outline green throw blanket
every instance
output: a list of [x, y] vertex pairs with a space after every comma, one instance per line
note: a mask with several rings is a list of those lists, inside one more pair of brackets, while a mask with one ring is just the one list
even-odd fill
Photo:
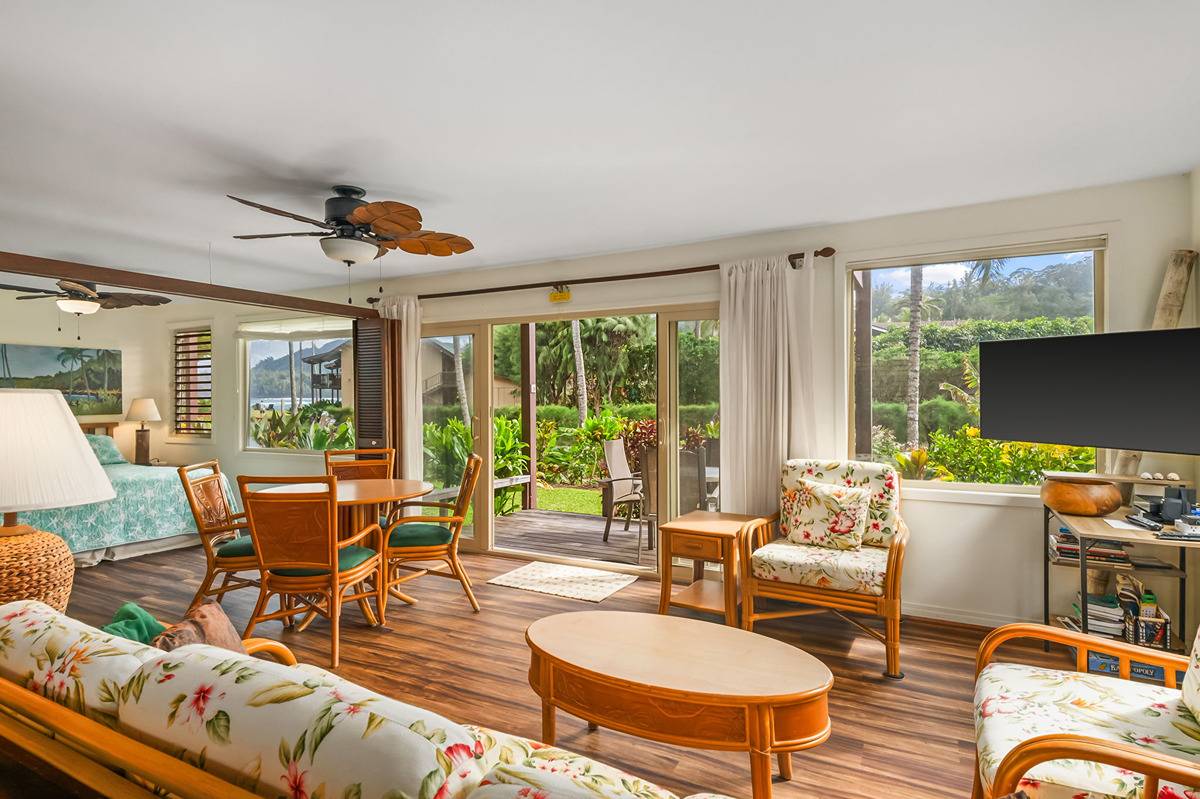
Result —
[[121, 606], [115, 614], [111, 623], [101, 628], [104, 632], [144, 644], [148, 644], [167, 628], [150, 614], [135, 603], [130, 602]]

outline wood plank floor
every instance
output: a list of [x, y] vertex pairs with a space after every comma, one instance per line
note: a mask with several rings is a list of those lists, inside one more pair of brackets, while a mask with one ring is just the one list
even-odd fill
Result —
[[[537, 554], [541, 553], [632, 565], [637, 564], [638, 531], [635, 520], [628, 531], [624, 530], [624, 520], [620, 518], [613, 521], [608, 543], [602, 539], [606, 519], [601, 516], [536, 509], [520, 510], [508, 516], [498, 516], [493, 520], [495, 545], [501, 548]], [[657, 556], [657, 551], [643, 549], [642, 564], [652, 566]], [[648, 538], [648, 531], [643, 527], [643, 548]]]
[[[833, 616], [821, 615], [765, 622], [759, 631], [802, 647], [824, 661], [836, 676], [831, 696], [832, 736], [823, 746], [794, 756], [795, 779], [775, 786], [775, 796], [784, 799], [808, 797], [960, 797], [969, 795], [974, 744], [971, 706], [974, 654], [983, 629], [915, 619], [904, 621], [903, 668], [908, 677], [899, 683], [882, 678], [883, 646]], [[546, 615], [595, 605], [486, 584], [487, 579], [515, 566], [511, 559], [468, 554], [463, 560], [475, 579], [482, 612], [474, 615], [455, 582], [431, 576], [410, 583], [407, 590], [420, 600], [416, 606], [390, 605], [386, 629], [367, 628], [354, 606], [345, 609], [340, 674], [387, 695], [422, 706], [456, 720], [500, 728], [535, 739], [540, 734], [540, 705], [527, 683], [528, 652], [522, 633], [529, 622]], [[705, 752], [646, 742], [609, 730], [587, 733], [584, 722], [559, 714], [559, 744], [626, 769], [682, 795], [704, 790], [749, 797], [749, 772], [746, 754]], [[199, 548], [158, 554], [78, 571], [69, 612], [87, 623], [102, 625], [122, 602], [134, 600], [163, 620], [182, 614], [203, 569]], [[319, 619], [305, 633], [284, 633], [277, 623], [259, 626], [258, 634], [283, 640], [305, 661], [327, 665], [328, 624]], [[641, 579], [600, 605], [601, 609], [654, 612], [659, 584]], [[245, 623], [254, 597], [249, 591], [231, 593], [225, 604], [236, 625]], [[1014, 659], [1067, 665], [1067, 658], [1030, 647], [1013, 652]], [[40, 795], [27, 785], [16, 796]], [[56, 787], [42, 795], [63, 796]]]

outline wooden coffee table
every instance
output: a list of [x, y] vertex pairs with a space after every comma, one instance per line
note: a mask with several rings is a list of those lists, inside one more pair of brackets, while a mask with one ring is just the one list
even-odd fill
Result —
[[781, 777], [791, 779], [791, 753], [822, 744], [831, 733], [826, 699], [834, 678], [820, 661], [794, 646], [743, 630], [704, 621], [645, 613], [588, 611], [553, 615], [534, 622], [525, 633], [531, 650], [530, 685], [542, 699], [544, 743], [554, 744], [556, 708], [588, 721], [590, 729], [602, 726], [656, 741], [703, 749], [746, 751], [750, 754], [752, 794], [755, 799], [771, 797], [771, 755], [778, 755]]

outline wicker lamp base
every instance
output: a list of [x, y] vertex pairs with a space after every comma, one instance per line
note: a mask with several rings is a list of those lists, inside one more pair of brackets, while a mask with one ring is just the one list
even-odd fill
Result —
[[72, 555], [65, 541], [53, 533], [24, 528], [30, 531], [18, 534], [0, 535], [0, 604], [21, 599], [39, 600], [60, 611], [65, 611], [73, 584], [74, 564]]

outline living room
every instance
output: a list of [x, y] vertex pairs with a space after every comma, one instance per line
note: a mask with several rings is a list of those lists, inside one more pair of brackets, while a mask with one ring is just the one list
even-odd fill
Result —
[[[1187, 536], [1197, 474], [1186, 357], [1200, 314], [1191, 280], [1200, 238], [1200, 170], [1182, 78], [1195, 73], [1193, 8], [873, 6], [868, 30], [850, 9], [769, 3], [576, 6], [351, 4], [344, 20], [306, 4], [172, 10], [126, 1], [102, 9], [43, 3], [12, 8], [1, 62], [10, 97], [0, 298], [0, 436], [10, 454], [0, 484], [0, 605], [14, 601], [0, 627], [1, 795], [343, 795], [751, 796], [1185, 796], [1200, 785], [1188, 655], [1199, 616]], [[224, 644], [250, 676], [189, 705]], [[103, 640], [122, 654], [99, 665], [60, 663], [61, 649]], [[814, 521], [795, 506], [796, 493], [840, 512]], [[1059, 373], [1042, 352], [1062, 335], [1069, 354]], [[1002, 344], [1023, 345], [1017, 373], [1001, 371]], [[342, 54], [326, 40], [350, 28], [363, 40]], [[1090, 338], [1114, 342], [1101, 365], [1088, 360]], [[49, 666], [72, 676], [69, 690], [37, 676]], [[264, 691], [269, 683], [301, 686], [294, 701]], [[855, 521], [849, 544], [831, 519]], [[396, 730], [430, 732], [418, 747]]]

